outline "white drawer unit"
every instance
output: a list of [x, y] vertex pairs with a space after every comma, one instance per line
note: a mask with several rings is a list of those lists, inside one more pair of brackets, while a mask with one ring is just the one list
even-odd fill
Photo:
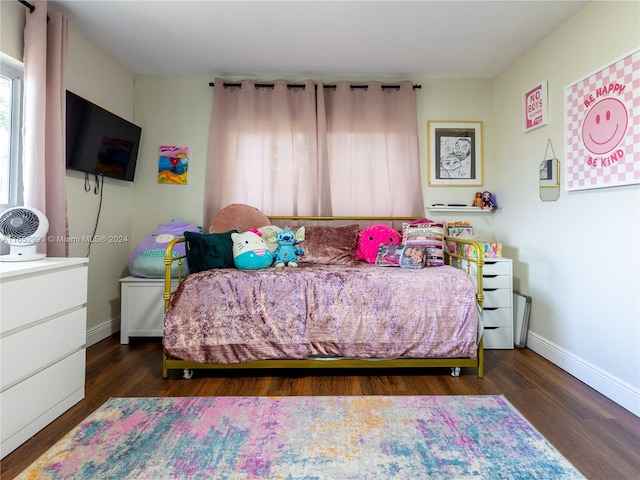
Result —
[[[513, 337], [513, 316], [512, 312], [513, 296], [512, 260], [507, 258], [485, 258], [485, 263], [483, 267], [483, 292], [484, 296], [483, 307], [484, 337], [484, 347], [488, 349], [510, 349], [514, 348]], [[470, 272], [476, 284], [476, 264], [470, 264]]]
[[[164, 279], [134, 277], [130, 276], [121, 279], [121, 331], [120, 338], [121, 344], [129, 344], [129, 337], [161, 337], [163, 333], [164, 316], [163, 307]], [[177, 281], [173, 280], [172, 288], [176, 289]]]
[[0, 453], [3, 458], [79, 401], [84, 397], [86, 352], [86, 317], [88, 258], [46, 258], [41, 260], [20, 262], [0, 262], [0, 359], [0, 396], [1, 436]]

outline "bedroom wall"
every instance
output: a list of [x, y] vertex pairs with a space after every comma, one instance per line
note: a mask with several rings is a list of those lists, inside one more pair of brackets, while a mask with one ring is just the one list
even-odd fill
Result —
[[[640, 270], [639, 249], [640, 185], [567, 192], [563, 183], [559, 200], [543, 204], [538, 197], [538, 171], [549, 139], [564, 168], [563, 91], [565, 86], [586, 76], [640, 46], [640, 2], [592, 2], [494, 80], [494, 94], [496, 145], [495, 168], [501, 209], [494, 217], [495, 236], [505, 244], [505, 255], [514, 258], [515, 289], [532, 297], [532, 305], [528, 346], [640, 416]], [[521, 125], [521, 94], [542, 80], [548, 80], [549, 124], [524, 134]]]
[[[135, 183], [104, 178], [101, 206], [100, 195], [94, 194], [95, 181], [91, 178], [91, 191], [86, 193], [84, 173], [68, 171], [66, 179], [69, 235], [72, 239], [92, 236], [99, 210], [100, 212], [96, 236], [114, 236], [127, 241], [106, 243], [93, 243], [90, 248], [87, 327], [88, 343], [93, 343], [119, 330], [120, 304], [120, 291], [119, 278], [129, 275], [127, 265], [132, 246], [132, 195]], [[130, 121], [134, 121], [134, 76], [115, 61], [103, 51], [87, 40], [70, 25], [69, 31], [67, 67], [67, 89]], [[69, 254], [73, 257], [88, 256], [89, 243], [70, 243]], [[145, 133], [143, 128], [143, 143]]]

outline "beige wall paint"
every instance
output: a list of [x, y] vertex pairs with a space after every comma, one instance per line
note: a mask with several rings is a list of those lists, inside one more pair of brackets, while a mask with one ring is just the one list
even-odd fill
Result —
[[[530, 328], [537, 340], [534, 347], [560, 364], [578, 366], [573, 373], [600, 390], [605, 390], [612, 386], [628, 392], [637, 399], [640, 391], [640, 358], [639, 247], [640, 189], [639, 185], [570, 192], [562, 185], [558, 202], [542, 203], [538, 196], [538, 172], [549, 139], [564, 168], [564, 86], [580, 79], [640, 46], [640, 2], [591, 2], [582, 10], [494, 80], [496, 148], [495, 172], [502, 209], [495, 214], [495, 234], [505, 245], [505, 254], [514, 258], [515, 288], [533, 298]], [[523, 134], [521, 98], [523, 92], [543, 80], [548, 80], [549, 124]], [[640, 410], [635, 399], [636, 413]]]
[[[132, 183], [109, 179], [104, 179], [101, 208], [99, 195], [94, 195], [95, 180], [91, 178], [91, 192], [85, 192], [85, 174], [69, 171], [66, 178], [69, 234], [73, 238], [80, 238], [92, 235], [100, 211], [96, 237], [106, 236], [108, 243], [93, 243], [90, 248], [88, 312], [87, 328], [89, 332], [111, 322], [116, 323], [120, 315], [120, 291], [119, 278], [128, 275], [127, 265], [132, 246], [132, 192], [134, 187]], [[67, 65], [67, 88], [77, 94], [130, 121], [134, 121], [134, 76], [77, 32], [70, 25]], [[86, 256], [89, 250], [88, 243], [72, 243], [69, 250], [72, 257]], [[115, 237], [118, 241], [108, 242]]]
[[27, 9], [17, 1], [3, 1], [0, 1], [0, 50], [5, 54], [17, 60], [22, 61], [23, 57], [24, 43], [24, 38], [23, 33]]

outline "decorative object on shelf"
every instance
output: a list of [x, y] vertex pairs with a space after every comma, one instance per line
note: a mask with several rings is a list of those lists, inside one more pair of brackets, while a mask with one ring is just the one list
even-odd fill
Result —
[[547, 90], [547, 82], [543, 81], [523, 93], [523, 131], [526, 132], [547, 124], [548, 122], [548, 116], [547, 111], [548, 107]]
[[428, 183], [432, 186], [479, 186], [483, 184], [482, 175], [482, 122], [442, 121], [428, 121]]
[[431, 207], [427, 207], [429, 211], [434, 212], [444, 212], [475, 213], [490, 213], [494, 211], [480, 208], [482, 207], [469, 206], [465, 205], [453, 204], [444, 205], [446, 204], [433, 204]]
[[474, 207], [482, 208], [483, 204], [482, 197], [482, 193], [480, 192], [476, 192], [474, 200], [472, 204], [473, 208]]
[[[560, 192], [559, 173], [559, 162], [555, 155], [555, 154], [550, 138], [548, 141], [544, 159], [540, 164], [539, 183], [539, 194], [542, 201], [555, 201], [559, 198]], [[548, 152], [550, 148], [551, 153]]]
[[640, 144], [637, 140], [637, 133], [640, 126], [640, 77], [631, 73], [640, 71], [640, 47], [630, 53], [608, 64], [601, 69], [565, 87], [565, 179], [567, 191], [571, 191], [634, 184], [640, 184]]
[[487, 191], [483, 191], [485, 192], [482, 192], [482, 204], [481, 208], [485, 210], [494, 210], [498, 208], [497, 202], [495, 196], [492, 192]]

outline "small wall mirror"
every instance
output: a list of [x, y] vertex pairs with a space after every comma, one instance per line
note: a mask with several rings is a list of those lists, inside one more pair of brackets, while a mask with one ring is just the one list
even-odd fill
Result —
[[560, 195], [560, 185], [559, 181], [560, 173], [560, 163], [558, 159], [554, 158], [543, 160], [540, 165], [539, 184], [539, 191], [540, 199], [545, 202], [556, 201]]

